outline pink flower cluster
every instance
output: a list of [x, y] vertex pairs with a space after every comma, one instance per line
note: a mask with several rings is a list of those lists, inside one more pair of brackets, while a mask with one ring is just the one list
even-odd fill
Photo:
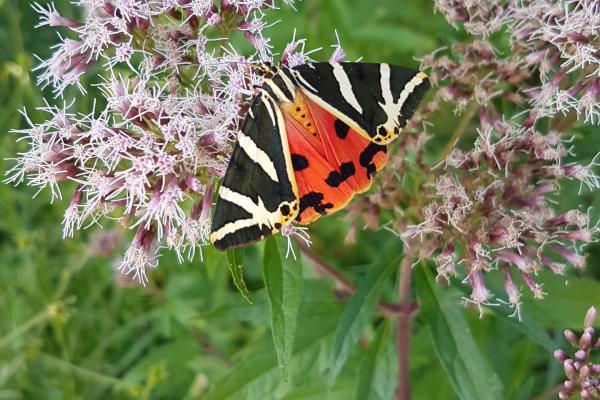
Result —
[[[598, 124], [600, 101], [596, 91], [600, 70], [596, 66], [596, 57], [600, 57], [598, 37], [600, 10], [597, 2], [538, 0], [488, 0], [482, 1], [436, 0], [436, 9], [442, 12], [450, 24], [467, 32], [471, 37], [421, 57], [421, 68], [427, 72], [434, 87], [433, 96], [409, 124], [395, 154], [391, 155], [390, 166], [381, 172], [378, 185], [372, 193], [350, 205], [349, 218], [354, 222], [347, 240], [352, 240], [359, 220], [372, 229], [379, 227], [381, 216], [392, 211], [393, 221], [383, 226], [403, 238], [408, 246], [407, 253], [417, 259], [431, 260], [436, 264], [439, 278], [445, 282], [456, 276], [471, 287], [471, 294], [465, 301], [478, 307], [494, 303], [496, 295], [486, 285], [486, 272], [500, 269], [504, 278], [504, 299], [519, 314], [522, 287], [526, 287], [538, 298], [544, 295], [543, 287], [536, 282], [536, 275], [545, 268], [561, 275], [567, 266], [585, 267], [584, 247], [597, 239], [598, 227], [591, 221], [587, 210], [573, 209], [557, 213], [554, 199], [565, 180], [577, 181], [581, 190], [598, 190], [600, 183], [594, 158], [585, 165], [573, 161], [569, 130], [575, 123]], [[437, 112], [449, 108], [460, 116], [448, 145], [441, 149], [437, 165], [426, 147], [429, 127], [436, 124]], [[506, 51], [500, 52], [495, 45], [504, 38]]]
[[498, 120], [492, 125], [483, 125], [471, 151], [454, 149], [444, 162], [432, 185], [433, 193], [429, 204], [422, 209], [422, 222], [406, 228], [402, 235], [405, 240], [417, 238], [428, 244], [421, 249], [420, 258], [434, 258], [439, 276], [447, 280], [462, 273], [472, 288], [471, 297], [465, 300], [478, 306], [490, 303], [494, 295], [485, 287], [484, 273], [494, 269], [502, 269], [508, 302], [518, 315], [521, 293], [515, 282], [517, 275], [537, 299], [544, 296], [543, 288], [535, 281], [535, 275], [545, 268], [562, 275], [567, 264], [582, 269], [586, 264], [581, 248], [593, 241], [598, 229], [590, 223], [589, 216], [578, 210], [571, 210], [561, 214], [555, 213], [547, 196], [557, 191], [559, 179], [573, 179], [590, 188], [597, 188], [600, 184], [598, 177], [588, 168], [572, 163], [567, 164], [561, 161], [570, 152], [557, 132], [542, 134], [531, 127], [524, 127]]
[[[86, 10], [85, 20], [77, 21], [64, 17], [52, 6], [33, 5], [41, 17], [40, 26], [69, 28], [70, 33], [54, 50], [53, 56], [38, 65], [40, 85], [52, 87], [58, 97], [69, 86], [78, 86], [83, 94], [86, 90], [79, 80], [84, 73], [96, 74], [101, 78], [100, 89], [104, 98], [90, 114], [74, 112], [73, 103], [65, 103], [63, 107], [47, 106], [40, 108], [48, 114], [48, 119], [38, 124], [24, 114], [30, 126], [18, 132], [28, 144], [28, 150], [19, 154], [7, 176], [7, 182], [18, 183], [25, 181], [32, 186], [51, 189], [52, 199], [60, 198], [63, 182], [74, 182], [75, 189], [63, 220], [65, 237], [73, 235], [73, 231], [111, 218], [137, 231], [118, 269], [145, 283], [147, 269], [156, 266], [159, 245], [175, 249], [180, 259], [193, 256], [196, 248], [207, 242], [214, 186], [224, 173], [233, 142], [248, 100], [260, 78], [251, 67], [252, 63], [272, 59], [271, 44], [263, 32], [266, 26], [265, 11], [276, 7], [271, 0], [222, 0], [218, 6], [212, 0], [80, 0], [75, 3]], [[231, 45], [229, 39], [238, 30], [256, 50], [254, 57], [241, 56]], [[285, 57], [302, 59], [304, 55], [296, 53], [297, 42], [291, 46]]]
[[[487, 53], [496, 52], [501, 64], [511, 65], [515, 75], [506, 75], [506, 68], [484, 77], [487, 82], [481, 85], [505, 82], [510, 79], [520, 81], [529, 75], [537, 79], [523, 81], [517, 94], [526, 96], [536, 117], [550, 117], [557, 113], [564, 115], [571, 113], [579, 120], [593, 124], [600, 124], [600, 107], [598, 100], [600, 89], [600, 45], [597, 39], [600, 32], [600, 4], [592, 0], [579, 1], [533, 0], [487, 1], [436, 0], [436, 8], [442, 12], [449, 22], [457, 28], [461, 26], [470, 34], [484, 41], [494, 32], [505, 31], [510, 40], [511, 54], [501, 55], [490, 47]], [[484, 65], [488, 59], [484, 57]]]

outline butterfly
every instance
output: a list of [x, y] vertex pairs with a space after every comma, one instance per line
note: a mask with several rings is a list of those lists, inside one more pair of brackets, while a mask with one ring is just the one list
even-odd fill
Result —
[[262, 86], [253, 98], [248, 112], [237, 135], [237, 140], [219, 191], [211, 228], [210, 241], [220, 250], [247, 245], [277, 232], [292, 223], [309, 224], [321, 217], [343, 209], [357, 193], [364, 192], [370, 188], [376, 173], [383, 168], [388, 159], [388, 144], [401, 133], [430, 86], [427, 76], [422, 71], [386, 64], [347, 62], [320, 62], [303, 64], [290, 68], [266, 63], [257, 67], [263, 78]]

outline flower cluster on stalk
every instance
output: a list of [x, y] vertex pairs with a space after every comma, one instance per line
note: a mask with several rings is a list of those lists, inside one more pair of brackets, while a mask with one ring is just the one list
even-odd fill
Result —
[[[65, 182], [74, 182], [75, 189], [64, 215], [64, 237], [72, 236], [74, 231], [111, 218], [137, 231], [118, 268], [145, 283], [147, 269], [156, 266], [159, 246], [166, 246], [175, 250], [180, 259], [193, 256], [196, 248], [207, 241], [213, 193], [217, 181], [224, 173], [235, 135], [260, 77], [250, 65], [272, 59], [270, 39], [262, 33], [267, 25], [265, 11], [276, 8], [272, 0], [223, 0], [217, 3], [210, 0], [112, 0], [108, 1], [81, 0], [74, 2], [86, 12], [83, 21], [70, 19], [60, 14], [53, 5], [33, 5], [42, 18], [39, 25], [58, 28], [66, 32], [49, 59], [41, 61], [38, 67], [39, 85], [51, 87], [58, 98], [68, 87], [77, 86], [83, 94], [87, 91], [80, 78], [85, 74], [97, 74], [101, 80], [99, 86], [104, 99], [94, 104], [107, 104], [87, 114], [76, 112], [74, 102], [60, 107], [48, 105], [40, 108], [49, 116], [43, 123], [32, 122], [24, 111], [29, 127], [18, 132], [29, 147], [16, 158], [6, 180], [12, 183], [24, 182], [39, 189], [50, 188], [52, 199], [61, 198], [61, 188]], [[254, 56], [243, 56], [234, 49], [230, 40], [234, 35], [243, 36], [255, 49]], [[295, 62], [303, 62], [302, 41], [294, 41], [284, 55]]]
[[564, 336], [568, 343], [576, 349], [577, 349], [572, 357], [567, 351], [560, 349], [555, 351], [554, 355], [557, 361], [563, 364], [564, 371], [567, 378], [564, 382], [558, 394], [559, 399], [566, 400], [578, 395], [583, 400], [600, 398], [600, 364], [594, 363], [591, 359], [591, 353], [600, 349], [600, 338], [596, 333], [594, 326], [596, 318], [596, 310], [592, 306], [587, 312], [585, 317], [583, 333], [579, 337], [572, 331], [567, 328], [564, 332]]
[[[553, 117], [557, 112], [565, 116], [571, 113], [573, 118], [592, 124], [600, 124], [600, 106], [598, 102], [600, 87], [600, 53], [597, 39], [600, 32], [600, 5], [592, 0], [579, 1], [575, 0], [562, 1], [554, 0], [513, 0], [505, 1], [489, 0], [476, 2], [457, 0], [436, 0], [436, 7], [454, 27], [462, 27], [470, 34], [485, 43], [491, 34], [503, 30], [510, 39], [510, 53], [501, 59], [500, 64], [507, 63], [515, 67], [514, 74], [506, 75], [507, 70], [503, 68], [486, 76], [487, 86], [492, 82], [514, 84], [514, 81], [522, 81], [518, 92], [510, 95], [524, 96], [537, 117]], [[522, 80], [523, 76], [531, 75], [534, 80]], [[483, 65], [489, 64], [484, 54]], [[460, 74], [452, 74], [453, 79]], [[474, 46], [476, 41], [468, 46]]]
[[[561, 189], [561, 183], [570, 180], [577, 182], [581, 191], [600, 189], [595, 159], [585, 166], [574, 161], [569, 131], [574, 124], [599, 124], [600, 102], [597, 89], [599, 76], [600, 44], [597, 39], [600, 28], [600, 6], [595, 2], [539, 0], [489, 1], [436, 0], [436, 7], [453, 26], [466, 32], [469, 38], [421, 57], [421, 67], [428, 72], [434, 89], [429, 103], [425, 104], [407, 129], [390, 161], [391, 167], [382, 171], [377, 188], [369, 195], [351, 205], [349, 217], [355, 223], [347, 240], [352, 240], [359, 220], [370, 228], [378, 228], [381, 215], [392, 210], [393, 224], [385, 226], [403, 239], [416, 259], [432, 260], [437, 266], [438, 277], [445, 282], [456, 276], [472, 288], [465, 302], [479, 306], [497, 301], [509, 303], [519, 315], [522, 286], [529, 288], [537, 299], [546, 294], [535, 276], [545, 269], [561, 275], [567, 266], [582, 269], [585, 265], [584, 247], [597, 239], [598, 229], [585, 208], [557, 212], [554, 199]], [[460, 117], [452, 137], [435, 164], [425, 148], [437, 110], [450, 109]], [[504, 277], [504, 295], [492, 293], [485, 281], [486, 272], [499, 269]], [[507, 40], [501, 52], [489, 36], [500, 31]]]

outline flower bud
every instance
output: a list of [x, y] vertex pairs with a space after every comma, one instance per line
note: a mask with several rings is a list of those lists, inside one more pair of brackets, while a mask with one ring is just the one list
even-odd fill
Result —
[[568, 355], [564, 350], [560, 349], [559, 349], [554, 351], [554, 358], [558, 361], [562, 363], [563, 362], [568, 358]]
[[567, 359], [563, 364], [565, 374], [569, 379], [574, 380], [576, 379], [577, 375], [575, 367], [573, 362], [571, 359]]
[[575, 390], [577, 386], [576, 383], [570, 380], [566, 380], [563, 385], [567, 390], [571, 391]]
[[562, 391], [561, 390], [558, 394], [560, 400], [566, 400], [570, 399], [571, 395], [569, 393]]
[[564, 336], [565, 338], [572, 346], [577, 347], [578, 347], [579, 343], [578, 344], [578, 339], [575, 333], [572, 331], [568, 329], [567, 328], [564, 332]]
[[583, 350], [580, 351], [586, 351], [591, 348], [593, 338], [591, 332], [587, 331], [581, 335], [579, 342], [579, 348]]
[[575, 354], [575, 360], [582, 362], [587, 360], [587, 356], [588, 356], [587, 352], [583, 350], [578, 350]]
[[586, 313], [584, 321], [584, 329], [587, 328], [593, 328], [596, 317], [596, 310], [594, 306], [590, 307]]

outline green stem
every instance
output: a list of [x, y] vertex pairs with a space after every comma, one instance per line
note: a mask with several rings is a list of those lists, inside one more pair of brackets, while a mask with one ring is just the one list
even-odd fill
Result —
[[476, 114], [479, 108], [479, 107], [476, 103], [472, 102], [468, 107], [463, 116], [461, 120], [453, 133], [451, 139], [449, 140], [440, 157], [440, 161], [444, 160], [450, 153], [453, 149], [455, 145], [465, 132], [472, 119]]
[[58, 314], [63, 306], [63, 301], [57, 301], [50, 304], [42, 311], [15, 329], [7, 335], [1, 338], [0, 339], [0, 349], [9, 345], [15, 341], [21, 339], [24, 334], [38, 326], [45, 324], [49, 320]]
[[116, 378], [99, 373], [62, 360], [46, 353], [42, 353], [41, 356], [44, 361], [53, 367], [63, 371], [72, 373], [83, 379], [94, 382], [96, 384], [103, 386], [110, 386], [116, 389], [126, 389], [132, 386]]

